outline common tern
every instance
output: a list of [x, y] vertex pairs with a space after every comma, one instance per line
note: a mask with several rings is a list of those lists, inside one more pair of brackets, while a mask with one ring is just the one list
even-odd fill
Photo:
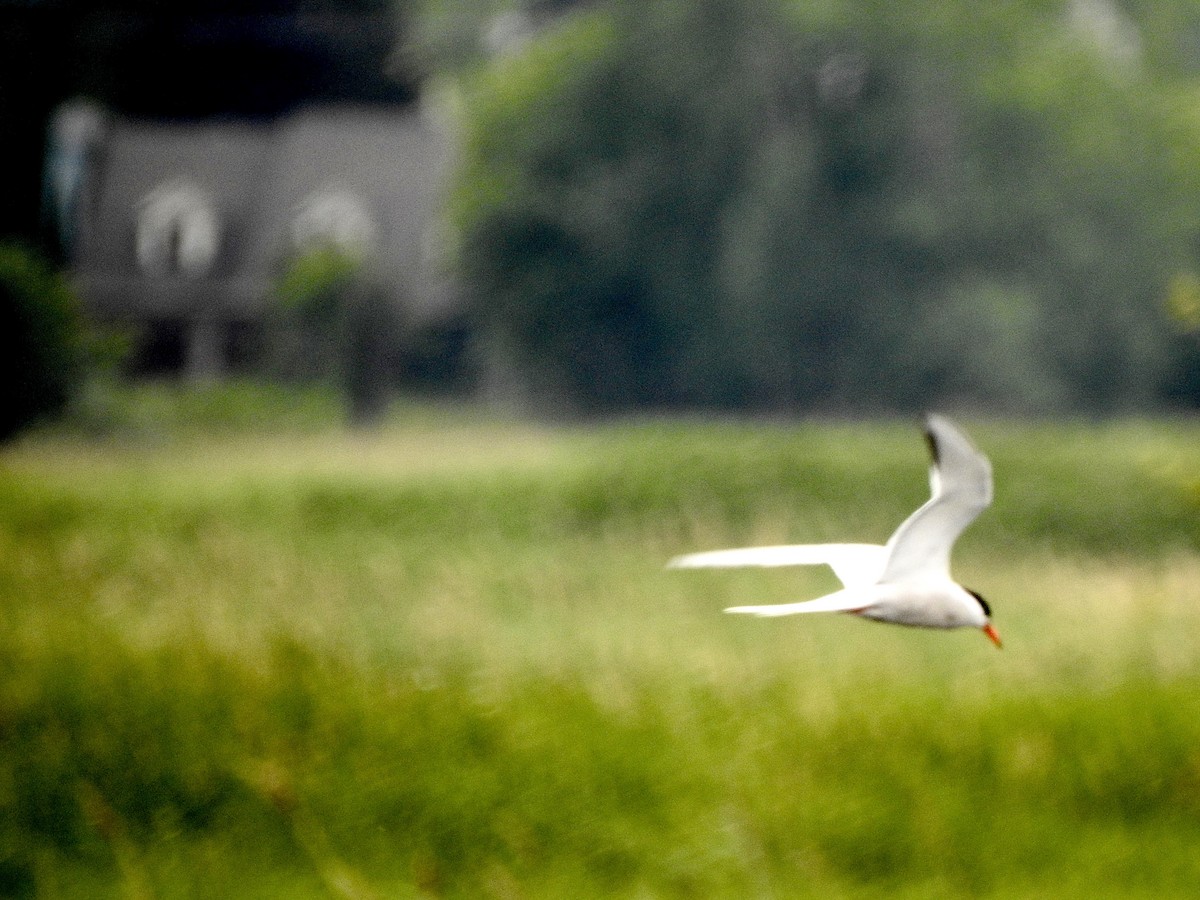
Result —
[[847, 543], [770, 546], [710, 551], [679, 556], [668, 562], [668, 568], [772, 567], [798, 565], [828, 565], [843, 584], [842, 589], [814, 600], [774, 605], [729, 607], [726, 612], [770, 617], [813, 612], [844, 612], [879, 621], [926, 628], [978, 627], [999, 648], [1002, 642], [991, 621], [991, 609], [983, 597], [952, 580], [950, 573], [950, 553], [957, 538], [992, 501], [992, 471], [989, 459], [972, 445], [966, 435], [942, 415], [930, 414], [925, 419], [924, 431], [933, 460], [930, 470], [931, 498], [907, 518], [884, 545]]

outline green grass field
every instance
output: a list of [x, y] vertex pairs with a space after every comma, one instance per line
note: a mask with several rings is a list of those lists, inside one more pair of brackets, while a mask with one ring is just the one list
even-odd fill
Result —
[[770, 424], [652, 421], [602, 426], [538, 427], [462, 412], [405, 406], [375, 432], [352, 435], [277, 397], [241, 405], [145, 395], [116, 432], [44, 431], [0, 452], [0, 897], [402, 898], [1189, 897], [1200, 883], [1200, 426], [1192, 421], [1049, 425], [964, 420], [996, 467], [996, 503], [959, 541], [954, 573], [991, 600], [1006, 648], [998, 652], [979, 632], [927, 633], [834, 616], [767, 621], [721, 615], [724, 605], [801, 600], [835, 584], [827, 571], [666, 572], [661, 564], [676, 552], [779, 541], [881, 540], [927, 495], [925, 450], [914, 422]]

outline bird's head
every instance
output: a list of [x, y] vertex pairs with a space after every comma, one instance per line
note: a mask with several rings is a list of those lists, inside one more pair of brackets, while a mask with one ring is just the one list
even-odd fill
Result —
[[985, 622], [981, 627], [982, 632], [999, 648], [1002, 648], [1002, 643], [998, 633], [990, 621], [992, 613], [990, 606], [986, 600], [978, 593], [967, 588], [968, 592], [980, 606], [985, 617]]

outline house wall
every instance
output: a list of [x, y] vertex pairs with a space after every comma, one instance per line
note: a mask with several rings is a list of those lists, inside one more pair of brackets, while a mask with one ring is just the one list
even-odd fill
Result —
[[444, 187], [454, 157], [452, 136], [417, 108], [327, 106], [304, 109], [271, 122], [170, 122], [122, 119], [97, 113], [93, 129], [64, 129], [52, 143], [60, 157], [83, 161], [56, 184], [71, 269], [87, 310], [97, 319], [147, 331], [172, 328], [184, 335], [178, 363], [193, 378], [215, 377], [227, 368], [234, 336], [263, 324], [271, 308], [273, 286], [291, 258], [304, 250], [304, 242], [324, 238], [353, 243], [380, 284], [383, 297], [415, 328], [456, 316], [460, 304], [454, 283], [435, 254]]

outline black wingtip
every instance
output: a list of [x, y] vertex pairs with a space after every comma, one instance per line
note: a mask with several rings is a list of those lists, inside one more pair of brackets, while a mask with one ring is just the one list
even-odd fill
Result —
[[931, 415], [926, 415], [923, 431], [924, 437], [934, 464], [936, 466], [940, 465], [940, 458], [938, 444], [932, 428], [932, 419]]

